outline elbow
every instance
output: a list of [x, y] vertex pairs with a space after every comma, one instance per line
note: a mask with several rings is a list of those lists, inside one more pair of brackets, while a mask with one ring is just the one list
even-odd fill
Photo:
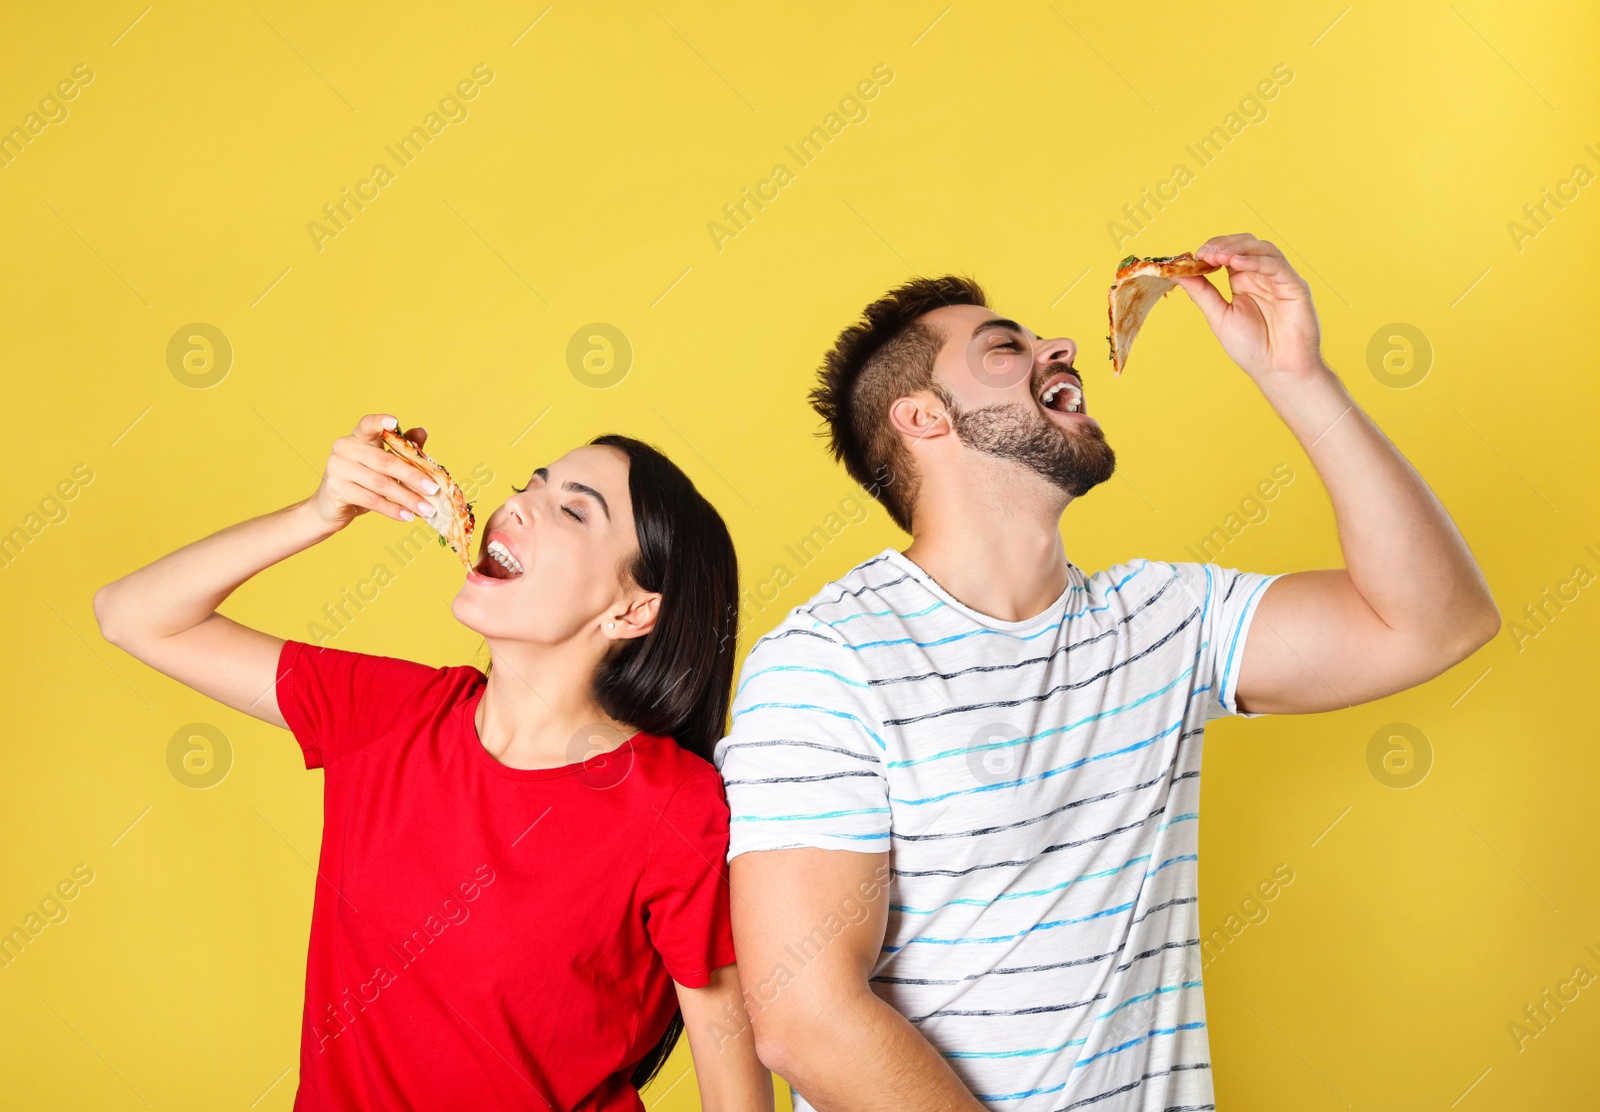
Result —
[[787, 1079], [792, 1079], [796, 1068], [795, 1063], [804, 1057], [791, 1033], [783, 1026], [769, 1018], [753, 1022], [754, 1038], [754, 1049], [759, 1060], [766, 1069]]
[[763, 1067], [788, 1081], [792, 1086], [805, 1090], [815, 1088], [814, 1082], [819, 1058], [825, 1058], [827, 1050], [819, 1044], [826, 1038], [829, 1020], [801, 1013], [792, 1008], [769, 1008], [758, 1017], [752, 1014], [755, 1053]]
[[119, 644], [120, 633], [116, 624], [116, 609], [114, 601], [115, 596], [113, 590], [115, 584], [109, 584], [98, 589], [93, 596], [93, 613], [103, 639], [112, 644]]
[[1499, 632], [1502, 627], [1502, 620], [1500, 612], [1492, 596], [1485, 592], [1481, 604], [1476, 611], [1471, 622], [1467, 623], [1468, 631], [1467, 635], [1468, 655], [1489, 643]]
[[1482, 622], [1480, 647], [1490, 641], [1498, 634], [1502, 627], [1502, 618], [1499, 610], [1491, 596], [1486, 602], [1486, 607]]
[[1449, 633], [1440, 638], [1439, 644], [1444, 650], [1443, 671], [1468, 658], [1490, 642], [1503, 627], [1499, 610], [1492, 597], [1486, 595], [1472, 608], [1464, 608]]

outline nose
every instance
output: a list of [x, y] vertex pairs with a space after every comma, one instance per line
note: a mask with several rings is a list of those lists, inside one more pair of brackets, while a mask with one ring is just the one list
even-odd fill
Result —
[[525, 527], [532, 519], [532, 509], [522, 501], [528, 497], [529, 491], [525, 491], [513, 494], [503, 505], [504, 515], [503, 524], [510, 525], [520, 528]]
[[1056, 364], [1073, 365], [1078, 348], [1073, 340], [1064, 337], [1041, 341], [1036, 345], [1035, 354], [1036, 363], [1041, 366]]

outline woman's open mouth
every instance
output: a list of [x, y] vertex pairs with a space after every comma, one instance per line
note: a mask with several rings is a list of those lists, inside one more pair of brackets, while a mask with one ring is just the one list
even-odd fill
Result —
[[521, 577], [526, 570], [515, 554], [503, 543], [497, 539], [491, 539], [486, 544], [483, 554], [472, 570], [482, 577], [497, 580], [509, 580]]

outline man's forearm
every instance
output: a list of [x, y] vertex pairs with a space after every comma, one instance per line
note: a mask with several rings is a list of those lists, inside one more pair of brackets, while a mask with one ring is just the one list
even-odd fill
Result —
[[871, 992], [830, 997], [827, 1017], [819, 1017], [785, 1036], [775, 1063], [768, 1063], [821, 1112], [864, 1112], [872, 1110], [908, 1108], [980, 1112], [986, 1107], [971, 1094], [949, 1065], [910, 1022]]
[[159, 638], [188, 630], [207, 618], [239, 586], [259, 572], [328, 537], [334, 530], [311, 512], [305, 501], [228, 527], [177, 550], [105, 586], [95, 595], [95, 613], [107, 639]]
[[1489, 588], [1465, 541], [1441, 503], [1415, 469], [1357, 405], [1335, 373], [1324, 365], [1310, 372], [1272, 372], [1257, 380], [1264, 394], [1300, 442], [1329, 493], [1349, 579], [1375, 613], [1393, 630], [1434, 638], [1476, 634], [1495, 614]]

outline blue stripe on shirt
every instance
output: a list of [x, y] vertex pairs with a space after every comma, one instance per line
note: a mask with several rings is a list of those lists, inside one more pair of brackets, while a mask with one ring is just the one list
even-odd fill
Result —
[[[1232, 708], [1228, 707], [1224, 697], [1228, 689], [1228, 678], [1232, 671], [1236, 651], [1240, 641], [1240, 635], [1244, 629], [1244, 622], [1241, 620], [1233, 635], [1226, 658], [1226, 662], [1218, 694], [1220, 703], [1226, 709], [1238, 710], [1236, 696]], [[1255, 599], [1276, 577], [1260, 582], [1245, 603], [1240, 614], [1248, 614]]]
[[851, 713], [811, 704], [770, 702], [755, 704], [735, 712], [734, 718], [759, 710], [780, 709], [814, 712], [856, 722], [872, 739], [881, 750], [886, 750], [886, 745], [882, 738], [857, 716]]

